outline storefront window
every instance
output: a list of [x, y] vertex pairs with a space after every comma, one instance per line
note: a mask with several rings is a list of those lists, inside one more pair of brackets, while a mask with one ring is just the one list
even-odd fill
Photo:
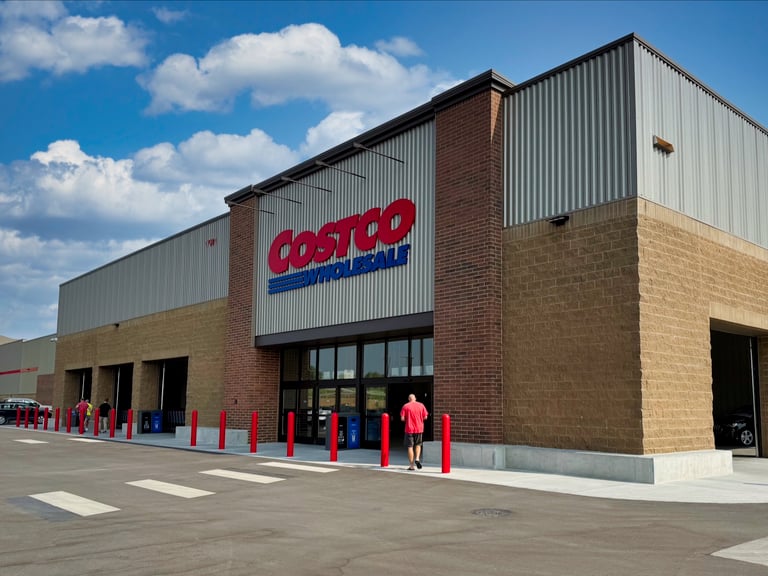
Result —
[[293, 348], [284, 350], [282, 354], [283, 361], [282, 364], [282, 380], [288, 382], [295, 382], [299, 380], [300, 349]]
[[318, 371], [320, 380], [327, 380], [334, 379], [335, 375], [334, 365], [335, 367], [334, 356], [335, 348], [333, 347], [319, 348]]
[[354, 379], [356, 376], [356, 358], [357, 346], [353, 344], [351, 345], [339, 346], [337, 350], [337, 364], [336, 379]]
[[363, 351], [363, 372], [365, 378], [380, 378], [385, 376], [385, 346], [384, 342], [376, 342], [374, 343], [365, 343]]
[[317, 380], [317, 349], [313, 348], [308, 349], [304, 349], [302, 356], [302, 380], [306, 381]]
[[409, 359], [408, 346], [408, 340], [393, 340], [388, 343], [387, 358], [387, 377], [404, 377], [408, 376]]
[[415, 338], [412, 342], [412, 365], [411, 372], [412, 376], [429, 376], [433, 375], [433, 338], [427, 337], [425, 338]]

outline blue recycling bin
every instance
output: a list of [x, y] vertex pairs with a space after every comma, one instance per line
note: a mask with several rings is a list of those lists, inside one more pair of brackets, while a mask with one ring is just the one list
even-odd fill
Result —
[[360, 416], [357, 414], [351, 414], [346, 416], [347, 424], [347, 448], [351, 449], [360, 448]]
[[163, 428], [163, 414], [161, 410], [155, 410], [151, 412], [151, 433], [158, 433], [162, 432]]

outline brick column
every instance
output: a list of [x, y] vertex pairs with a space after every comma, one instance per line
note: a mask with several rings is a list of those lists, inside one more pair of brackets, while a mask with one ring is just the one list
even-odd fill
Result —
[[238, 205], [232, 205], [230, 212], [230, 245], [229, 268], [228, 314], [224, 372], [225, 376], [223, 409], [228, 412], [227, 428], [249, 429], [252, 411], [259, 411], [259, 441], [277, 441], [279, 379], [279, 352], [275, 350], [254, 348], [254, 330], [253, 332], [255, 244], [258, 200], [253, 197]]
[[503, 442], [502, 419], [502, 250], [503, 202], [503, 100], [501, 94], [489, 89], [437, 112], [436, 120], [435, 262], [434, 337], [435, 341], [434, 410], [436, 438], [440, 436], [438, 421], [442, 414], [451, 414], [452, 441], [499, 444]]

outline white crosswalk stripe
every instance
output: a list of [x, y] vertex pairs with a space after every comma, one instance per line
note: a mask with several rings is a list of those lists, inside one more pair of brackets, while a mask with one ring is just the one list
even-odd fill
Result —
[[69, 440], [74, 441], [88, 443], [99, 443], [104, 441], [100, 440], [89, 438], [76, 437], [74, 438], [69, 438]]
[[220, 477], [245, 481], [257, 483], [266, 484], [282, 481], [285, 479], [283, 478], [279, 478], [235, 471], [220, 469], [211, 469], [213, 470], [202, 471], [199, 473]]
[[125, 482], [129, 485], [184, 498], [195, 498], [215, 494], [214, 492], [206, 491], [180, 485], [174, 484], [149, 479], [137, 481]]
[[272, 461], [274, 462], [268, 462], [260, 463], [260, 465], [295, 470], [323, 473], [335, 472], [338, 469], [332, 468], [327, 468], [315, 466], [311, 466], [284, 462]]
[[91, 500], [63, 491], [57, 491], [55, 492], [43, 493], [30, 495], [30, 497], [46, 503], [58, 508], [68, 511], [83, 517], [121, 510], [115, 507]]
[[14, 441], [22, 443], [31, 444], [45, 444], [49, 443], [47, 441], [43, 441], [31, 439], [16, 439], [18, 440], [14, 440]]

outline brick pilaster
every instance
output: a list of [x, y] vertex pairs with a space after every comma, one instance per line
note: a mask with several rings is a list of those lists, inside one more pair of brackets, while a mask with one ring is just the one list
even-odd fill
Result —
[[503, 181], [503, 104], [501, 94], [490, 89], [438, 112], [436, 118], [435, 264], [435, 290], [434, 335], [435, 342], [434, 409], [436, 419], [445, 413], [451, 414], [452, 440], [477, 443], [501, 443], [503, 439], [502, 412], [502, 269]]

